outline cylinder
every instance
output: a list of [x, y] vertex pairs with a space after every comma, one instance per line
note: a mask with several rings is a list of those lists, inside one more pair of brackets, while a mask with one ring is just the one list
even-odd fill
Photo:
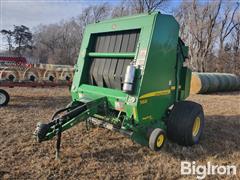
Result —
[[[233, 74], [225, 73], [198, 73], [194, 72], [192, 75], [191, 86], [191, 91], [190, 91], [192, 94], [197, 93], [207, 93], [218, 92], [235, 91], [240, 90], [240, 82], [239, 77]], [[200, 79], [200, 84], [199, 82]]]
[[207, 74], [199, 73], [198, 75], [201, 81], [201, 87], [200, 91], [201, 93], [205, 93], [209, 91], [210, 83], [210, 78]]
[[220, 83], [218, 78], [214, 75], [210, 73], [207, 74], [209, 75], [207, 75], [209, 79], [209, 87], [207, 92], [214, 92], [218, 91], [218, 88]]
[[133, 85], [134, 81], [135, 73], [136, 68], [132, 65], [128, 65], [126, 71], [124, 82], [123, 87], [123, 91], [129, 93], [131, 93], [133, 89]]
[[192, 72], [191, 84], [190, 87], [191, 87], [190, 90], [190, 94], [196, 94], [200, 91], [201, 87], [201, 81], [197, 73], [196, 72]]

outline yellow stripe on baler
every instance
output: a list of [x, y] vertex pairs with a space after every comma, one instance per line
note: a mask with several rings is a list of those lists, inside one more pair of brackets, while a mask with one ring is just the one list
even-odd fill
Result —
[[158, 96], [162, 96], [170, 94], [171, 90], [169, 89], [165, 89], [167, 90], [156, 91], [145, 94], [141, 96], [140, 95], [140, 99], [145, 99], [146, 98]]

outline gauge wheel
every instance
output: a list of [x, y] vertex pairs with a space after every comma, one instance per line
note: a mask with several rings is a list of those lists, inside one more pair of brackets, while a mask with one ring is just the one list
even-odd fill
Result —
[[9, 94], [4, 90], [0, 89], [0, 107], [7, 106], [8, 102], [9, 102], [10, 98]]
[[157, 128], [153, 130], [149, 138], [149, 148], [154, 151], [159, 151], [163, 146], [165, 142], [166, 138], [165, 132], [161, 129], [159, 128]]

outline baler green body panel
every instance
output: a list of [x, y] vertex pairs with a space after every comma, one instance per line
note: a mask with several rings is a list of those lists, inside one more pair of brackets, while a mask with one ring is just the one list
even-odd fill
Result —
[[[173, 16], [165, 15], [158, 13], [152, 13], [104, 21], [87, 26], [85, 31], [77, 64], [75, 67], [75, 73], [73, 83], [71, 90], [73, 101], [82, 101], [83, 98], [89, 98], [93, 100], [102, 97], [106, 97], [107, 101], [108, 109], [125, 114], [122, 121], [122, 128], [135, 132], [133, 138], [141, 144], [146, 144], [148, 138], [143, 139], [141, 133], [147, 134], [149, 128], [159, 127], [166, 130], [164, 119], [167, 116], [168, 108], [176, 102], [185, 99], [189, 94], [191, 74], [189, 69], [183, 67], [184, 60], [187, 55], [187, 48], [182, 42], [178, 36], [179, 26]], [[100, 61], [104, 58], [104, 64], [110, 61], [114, 58], [118, 58], [118, 64], [122, 63], [127, 60], [135, 65], [136, 69], [134, 83], [132, 93], [126, 93], [118, 88], [110, 88], [103, 85], [94, 85], [90, 83], [89, 74], [93, 61]], [[126, 34], [132, 30], [137, 34], [138, 38], [134, 52], [116, 52], [108, 50], [110, 47], [98, 51], [96, 47], [98, 36], [105, 38], [102, 42], [102, 46], [107, 46], [111, 46], [111, 42], [106, 45], [108, 36], [113, 37], [115, 32], [117, 37], [121, 33]], [[96, 117], [100, 117], [116, 121], [117, 117], [108, 118], [109, 114], [103, 114], [99, 116], [96, 113]], [[105, 66], [100, 63], [99, 66]], [[101, 70], [97, 69], [98, 73]]]
[[158, 15], [155, 21], [153, 32], [150, 43], [147, 56], [146, 57], [144, 73], [142, 80], [139, 95], [138, 108], [138, 114], [139, 120], [143, 123], [148, 123], [148, 121], [158, 120], [162, 118], [166, 112], [167, 108], [174, 103], [175, 99], [175, 93], [176, 71], [173, 70], [176, 68], [178, 37], [179, 25], [172, 16], [162, 15]]

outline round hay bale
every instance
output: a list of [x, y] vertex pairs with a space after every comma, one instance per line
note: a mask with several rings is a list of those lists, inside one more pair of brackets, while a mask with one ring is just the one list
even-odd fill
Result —
[[215, 76], [217, 75], [213, 74], [210, 73], [208, 74], [207, 75], [209, 79], [209, 87], [208, 92], [216, 92], [218, 89], [220, 84], [219, 79]]
[[203, 73], [199, 73], [199, 77], [201, 81], [201, 89], [199, 93], [207, 93], [210, 86], [210, 81], [208, 75], [207, 75]]
[[200, 92], [201, 88], [202, 84], [201, 86], [201, 81], [198, 75], [198, 74], [193, 72], [192, 75], [190, 89], [190, 94], [196, 94]]
[[224, 73], [224, 74], [221, 75], [222, 80], [223, 78], [223, 84], [224, 82], [223, 87], [222, 91], [229, 91], [231, 88], [231, 83], [230, 79], [228, 75]]
[[240, 76], [235, 76], [237, 81], [236, 89], [234, 90], [240, 90]]
[[223, 91], [226, 87], [226, 77], [225, 79], [221, 73], [216, 73], [216, 77], [218, 78], [219, 82], [219, 86], [218, 90], [219, 92]]
[[231, 84], [230, 82], [231, 86], [231, 90], [233, 91], [238, 90], [239, 83], [238, 78], [237, 76], [233, 74], [230, 74], [228, 75], [230, 79]]
[[193, 78], [194, 80], [194, 76], [199, 76], [201, 83], [201, 89], [199, 92], [199, 93], [218, 92], [225, 91], [229, 91], [240, 90], [240, 77], [233, 74], [225, 73], [193, 73]]

